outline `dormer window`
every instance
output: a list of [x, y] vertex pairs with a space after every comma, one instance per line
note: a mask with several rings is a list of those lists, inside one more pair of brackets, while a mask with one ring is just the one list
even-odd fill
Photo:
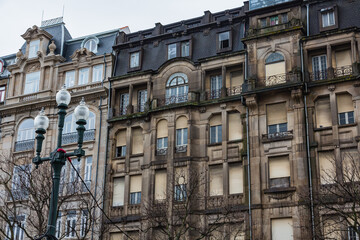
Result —
[[334, 29], [338, 28], [338, 14], [337, 5], [322, 9], [319, 11], [319, 15], [320, 31], [325, 31]]
[[89, 37], [85, 38], [83, 42], [81, 47], [84, 48], [85, 48], [90, 51], [94, 53], [97, 53], [97, 50], [99, 42], [98, 38], [97, 38], [93, 36], [94, 37]]
[[229, 31], [225, 31], [219, 32], [217, 34], [217, 40], [216, 38], [217, 44], [217, 53], [219, 53], [232, 50], [232, 33], [229, 29]]
[[37, 52], [39, 51], [40, 40], [34, 40], [30, 42], [29, 51], [28, 59], [29, 58], [33, 58], [37, 56]]
[[322, 25], [323, 27], [327, 27], [335, 25], [335, 15], [334, 11], [329, 11], [322, 13]]

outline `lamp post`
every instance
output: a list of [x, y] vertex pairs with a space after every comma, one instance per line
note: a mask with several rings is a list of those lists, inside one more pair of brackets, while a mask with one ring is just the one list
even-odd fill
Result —
[[57, 146], [55, 150], [51, 152], [49, 157], [40, 157], [43, 140], [45, 139], [44, 135], [49, 124], [49, 120], [42, 109], [34, 121], [34, 125], [37, 133], [36, 139], [37, 143], [36, 150], [36, 155], [32, 160], [36, 167], [46, 161], [50, 161], [53, 171], [52, 182], [53, 180], [53, 187], [51, 195], [49, 212], [47, 230], [45, 234], [38, 239], [46, 238], [47, 239], [58, 239], [55, 237], [56, 229], [57, 210], [61, 169], [65, 165], [67, 158], [75, 156], [80, 160], [81, 157], [85, 155], [85, 151], [82, 149], [83, 137], [85, 129], [86, 121], [89, 115], [89, 110], [85, 103], [83, 98], [79, 104], [75, 109], [75, 116], [77, 125], [78, 139], [78, 148], [74, 152], [66, 153], [62, 148], [62, 135], [66, 110], [71, 99], [70, 93], [64, 87], [56, 94], [56, 99], [58, 110], [58, 133]]

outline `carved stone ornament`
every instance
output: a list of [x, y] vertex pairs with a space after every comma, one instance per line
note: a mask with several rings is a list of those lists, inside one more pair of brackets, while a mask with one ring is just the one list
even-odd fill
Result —
[[40, 70], [40, 64], [38, 63], [34, 63], [36, 64], [32, 64], [27, 67], [27, 73], [35, 72]]
[[206, 28], [208, 29], [204, 29], [203, 34], [204, 36], [208, 36], [210, 32], [210, 28]]
[[19, 50], [16, 54], [16, 58], [19, 59], [23, 56], [23, 54], [20, 48]]
[[22, 35], [21, 35], [25, 40], [29, 41], [35, 38], [42, 38], [44, 36], [49, 39], [51, 39], [54, 37], [51, 34], [46, 31], [41, 29], [35, 25], [31, 28], [28, 28], [26, 32]]
[[333, 85], [329, 85], [328, 88], [328, 90], [332, 92], [336, 89], [336, 86], [332, 84]]
[[53, 55], [54, 55], [55, 49], [56, 51], [56, 46], [54, 42], [54, 40], [52, 40], [50, 45], [49, 46], [50, 54], [49, 52], [48, 56]]
[[81, 48], [83, 49], [79, 49], [74, 52], [70, 57], [72, 60], [78, 60], [82, 57], [91, 57], [96, 55], [94, 53], [90, 51], [85, 48]]
[[295, 192], [284, 192], [286, 193], [281, 193], [271, 194], [267, 195], [269, 196], [269, 199], [281, 200], [284, 199], [291, 197], [294, 193]]
[[250, 110], [254, 110], [257, 106], [257, 100], [255, 95], [250, 95], [252, 96], [248, 96], [246, 99], [246, 104], [249, 108]]
[[200, 113], [205, 113], [206, 111], [206, 107], [200, 107], [199, 110]]

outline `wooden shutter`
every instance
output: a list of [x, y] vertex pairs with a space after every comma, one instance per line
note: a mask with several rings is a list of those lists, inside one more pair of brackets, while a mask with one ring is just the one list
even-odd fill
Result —
[[319, 156], [320, 176], [320, 180], [321, 184], [330, 184], [335, 182], [336, 174], [335, 159], [333, 154], [329, 152], [319, 152]]
[[168, 136], [168, 129], [167, 122], [166, 120], [162, 120], [158, 122], [157, 127], [157, 138], [163, 138]]
[[331, 114], [330, 101], [329, 97], [325, 97], [318, 99], [315, 104], [316, 126], [318, 128], [332, 126], [332, 119]]
[[279, 103], [275, 104], [267, 105], [267, 124], [270, 125], [278, 124], [283, 123], [287, 123], [287, 115], [286, 104], [284, 103]]
[[177, 167], [179, 168], [175, 168], [175, 185], [181, 184], [185, 184], [187, 181], [187, 171], [186, 167]]
[[279, 219], [272, 219], [271, 222], [271, 226], [272, 240], [290, 240], [294, 239], [293, 236], [293, 222], [292, 218], [283, 218]]
[[266, 77], [267, 78], [271, 76], [276, 75], [285, 74], [286, 70], [285, 69], [285, 61], [284, 61], [276, 63], [268, 64], [265, 65]]
[[143, 153], [143, 139], [142, 128], [134, 128], [133, 127], [131, 136], [132, 138], [132, 154], [138, 154]]
[[134, 176], [130, 176], [130, 193], [139, 192], [141, 192], [142, 184], [142, 176], [140, 175], [136, 175]]
[[210, 122], [210, 126], [213, 126], [222, 125], [221, 115], [219, 114], [220, 115], [215, 115], [211, 117]]
[[124, 182], [124, 177], [119, 177], [121, 178], [114, 178], [113, 187], [113, 206], [123, 206], [124, 204], [124, 186], [125, 180]]
[[155, 174], [155, 199], [158, 200], [166, 199], [166, 195], [167, 179], [167, 174], [166, 170], [157, 170]]
[[343, 179], [346, 183], [347, 182], [359, 181], [359, 164], [359, 152], [355, 149], [343, 149], [345, 150], [341, 150], [341, 156], [343, 172]]
[[347, 50], [335, 52], [336, 62], [336, 67], [338, 68], [346, 66], [351, 66], [352, 64], [351, 51], [349, 50], [351, 49]]
[[231, 87], [237, 87], [242, 85], [244, 81], [243, 80], [243, 76], [242, 71], [234, 71], [230, 73], [231, 85]]
[[352, 98], [353, 97], [349, 94], [341, 94], [337, 95], [337, 107], [338, 113], [350, 112], [354, 111], [353, 103]]
[[290, 175], [290, 168], [289, 157], [287, 156], [281, 156], [279, 157], [273, 157], [269, 158], [269, 175], [270, 179], [286, 177], [289, 177]]
[[243, 167], [240, 165], [242, 164], [233, 164], [229, 165], [229, 194], [238, 194], [243, 193]]
[[117, 133], [116, 138], [116, 146], [125, 146], [126, 144], [126, 130], [124, 129], [125, 130], [121, 130]]
[[210, 196], [214, 196], [223, 195], [223, 167], [222, 165], [219, 165], [215, 166], [211, 166], [210, 169]]
[[241, 120], [240, 113], [230, 113], [228, 116], [229, 127], [228, 129], [229, 137], [229, 141], [234, 140], [242, 139], [242, 125]]
[[188, 127], [188, 123], [186, 122], [188, 122], [186, 117], [182, 116], [178, 118], [176, 122], [176, 129], [181, 129], [186, 128]]

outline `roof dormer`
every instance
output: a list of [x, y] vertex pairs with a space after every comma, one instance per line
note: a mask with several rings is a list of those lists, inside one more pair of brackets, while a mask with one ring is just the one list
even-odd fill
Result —
[[26, 51], [24, 55], [29, 59], [38, 57], [39, 53], [45, 56], [47, 51], [47, 46], [49, 45], [49, 41], [53, 38], [53, 36], [47, 32], [34, 25], [32, 28], [27, 29], [27, 31], [22, 35], [21, 35], [26, 41]]

